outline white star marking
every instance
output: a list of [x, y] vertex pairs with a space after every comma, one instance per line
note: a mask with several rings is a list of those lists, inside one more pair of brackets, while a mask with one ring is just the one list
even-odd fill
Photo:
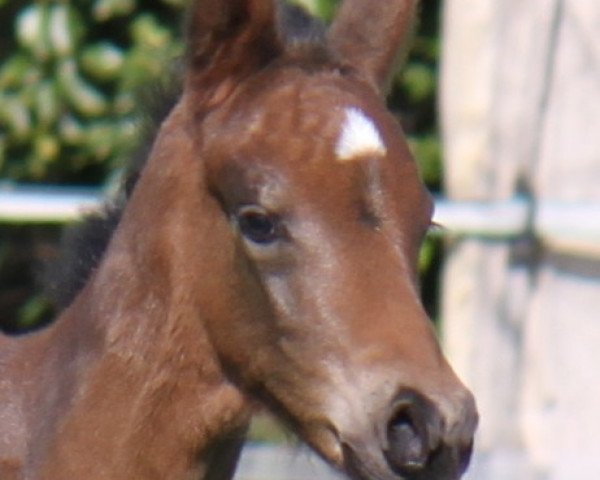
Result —
[[379, 132], [373, 120], [364, 114], [366, 113], [355, 107], [347, 107], [345, 110], [345, 116], [340, 135], [336, 144], [335, 151], [338, 160], [343, 161], [350, 161], [358, 157], [369, 155], [378, 155], [382, 156], [386, 154], [387, 150]]

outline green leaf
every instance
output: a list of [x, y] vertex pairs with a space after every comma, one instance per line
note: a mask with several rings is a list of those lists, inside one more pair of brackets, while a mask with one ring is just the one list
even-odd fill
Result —
[[2, 171], [5, 163], [6, 158], [7, 140], [7, 135], [3, 134], [0, 133], [0, 172]]
[[11, 137], [18, 142], [21, 142], [29, 136], [32, 130], [32, 121], [30, 113], [23, 101], [16, 95], [0, 95], [0, 124], [6, 126]]
[[89, 83], [80, 76], [76, 63], [72, 60], [66, 60], [59, 63], [56, 70], [58, 83], [62, 95], [76, 111], [83, 115], [90, 117], [98, 117], [102, 115], [107, 111], [108, 105], [107, 100], [101, 92], [96, 87]]
[[42, 321], [44, 316], [48, 315], [51, 310], [52, 310], [51, 305], [47, 298], [40, 295], [37, 295], [26, 302], [24, 306], [18, 311], [18, 323], [19, 327], [25, 329], [33, 327]]
[[95, 0], [93, 7], [93, 14], [95, 19], [102, 22], [109, 20], [113, 18], [132, 14], [136, 7], [136, 0]]
[[420, 250], [419, 257], [419, 271], [424, 272], [430, 269], [434, 260], [436, 256], [436, 252], [437, 248], [435, 241], [429, 238], [426, 238]]
[[81, 55], [81, 64], [83, 71], [92, 77], [99, 80], [112, 80], [117, 78], [120, 74], [125, 61], [125, 56], [123, 50], [112, 43], [107, 41], [104, 41], [85, 47]]
[[172, 36], [169, 30], [160, 24], [154, 15], [147, 13], [148, 14], [143, 14], [136, 18], [131, 28], [132, 37], [135, 43], [141, 45], [146, 48], [155, 49], [163, 49], [169, 45], [173, 40]]
[[440, 140], [437, 134], [430, 134], [419, 136], [412, 136], [409, 140], [409, 145], [418, 164], [423, 178], [426, 183], [431, 186], [436, 186], [440, 184], [442, 179], [442, 166], [441, 157], [442, 157]]
[[415, 103], [423, 102], [434, 95], [437, 81], [435, 73], [432, 68], [427, 65], [420, 63], [409, 63], [406, 67], [402, 76], [402, 85], [411, 101]]
[[49, 22], [48, 26], [49, 32], [49, 39], [53, 53], [58, 57], [65, 57], [72, 56], [76, 50], [82, 38], [84, 30], [82, 21], [76, 10], [67, 4], [59, 3], [51, 7], [49, 15]]
[[56, 90], [56, 86], [53, 80], [47, 79], [40, 83], [35, 90], [34, 109], [36, 120], [41, 127], [48, 127], [56, 122], [60, 114], [60, 109], [58, 99], [58, 95]]
[[0, 90], [18, 89], [26, 82], [28, 77], [34, 76], [37, 77], [39, 64], [33, 62], [30, 56], [20, 53], [16, 53], [4, 62], [0, 68]]
[[49, 56], [48, 27], [49, 21], [49, 6], [42, 4], [33, 4], [24, 9], [17, 17], [16, 22], [16, 33], [17, 39], [20, 45], [29, 51], [40, 61], [46, 61]]
[[37, 180], [41, 180], [47, 174], [49, 165], [53, 162], [58, 159], [60, 151], [60, 145], [58, 139], [50, 134], [44, 133], [36, 136], [34, 140], [32, 154], [28, 163], [30, 175]]

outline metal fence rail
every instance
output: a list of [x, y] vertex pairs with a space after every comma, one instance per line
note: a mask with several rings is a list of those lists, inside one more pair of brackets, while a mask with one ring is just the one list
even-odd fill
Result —
[[87, 212], [97, 209], [102, 201], [103, 195], [101, 189], [70, 187], [38, 186], [26, 186], [7, 183], [0, 185], [0, 223], [22, 224], [27, 223], [66, 223], [77, 219]]

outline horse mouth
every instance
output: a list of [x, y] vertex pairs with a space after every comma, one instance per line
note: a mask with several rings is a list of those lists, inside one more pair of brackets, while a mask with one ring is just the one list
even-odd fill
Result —
[[[353, 480], [459, 480], [466, 470], [469, 464], [472, 450], [472, 443], [463, 447], [454, 447], [440, 446], [431, 452], [423, 462], [406, 462], [402, 467], [398, 467], [388, 452], [379, 453], [363, 447], [357, 449], [347, 444], [343, 445], [344, 459], [343, 470]], [[406, 449], [410, 450], [412, 446], [408, 445]]]

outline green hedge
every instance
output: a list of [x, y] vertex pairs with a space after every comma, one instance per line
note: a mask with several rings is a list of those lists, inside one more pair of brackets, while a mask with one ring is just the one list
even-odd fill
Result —
[[22, 181], [97, 183], [124, 160], [135, 140], [137, 108], [134, 93], [142, 84], [161, 75], [181, 50], [178, 34], [181, 0], [163, 0], [159, 2], [128, 0], [108, 0], [41, 1], [24, 3], [11, 18], [2, 11], [11, 9], [6, 2], [0, 9], [0, 17], [12, 23], [2, 27], [13, 33], [5, 43], [10, 46], [2, 53], [11, 52], [0, 65], [0, 176]]
[[[164, 75], [165, 69], [181, 52], [179, 29], [183, 0], [164, 0], [158, 1], [124, 0], [62, 1], [4, 2], [0, 8], [4, 34], [0, 75], [0, 176], [22, 181], [96, 183], [103, 179], [128, 156], [137, 134], [137, 109], [134, 92], [143, 84]], [[402, 76], [398, 76], [392, 98], [392, 108], [404, 110], [408, 130], [412, 132], [411, 143], [422, 165], [425, 178], [436, 187], [439, 183], [439, 146], [430, 114], [436, 83], [437, 38], [429, 26], [433, 2], [428, 2], [422, 31], [416, 40], [413, 55]], [[335, 0], [303, 0], [313, 11], [326, 17], [333, 15]]]

